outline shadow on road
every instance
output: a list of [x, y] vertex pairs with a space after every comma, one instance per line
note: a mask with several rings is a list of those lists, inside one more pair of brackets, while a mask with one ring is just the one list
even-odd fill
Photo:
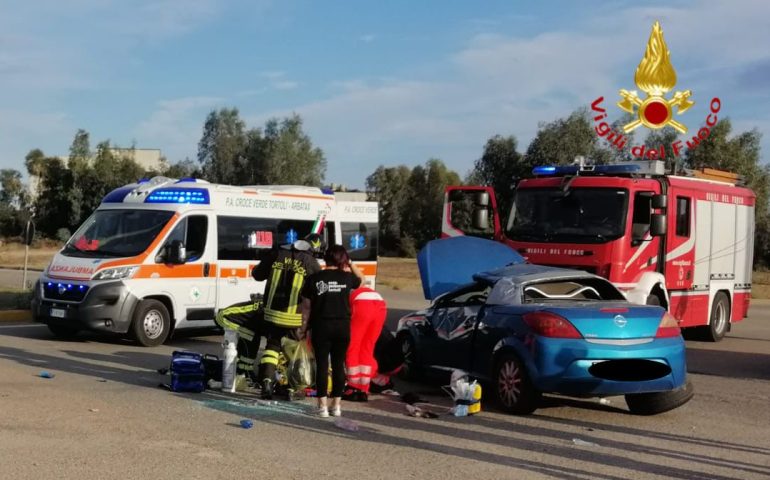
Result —
[[687, 348], [686, 352], [688, 371], [690, 373], [736, 378], [746, 378], [766, 380], [770, 380], [770, 355], [717, 350], [709, 350], [693, 348]]

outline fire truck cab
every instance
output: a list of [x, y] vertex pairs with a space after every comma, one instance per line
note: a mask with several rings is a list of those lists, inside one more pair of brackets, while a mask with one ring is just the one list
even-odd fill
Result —
[[661, 305], [679, 320], [681, 327], [697, 327], [708, 340], [719, 341], [732, 324], [746, 317], [750, 300], [753, 252], [755, 195], [751, 190], [737, 185], [741, 179], [736, 175], [714, 170], [690, 171], [687, 176], [667, 175], [662, 161], [599, 165], [541, 166], [533, 170], [534, 178], [523, 180], [518, 184], [510, 213], [506, 221], [501, 217], [492, 187], [447, 187], [442, 222], [442, 236], [471, 235], [496, 239], [515, 249], [532, 263], [585, 270], [609, 279], [634, 303]]

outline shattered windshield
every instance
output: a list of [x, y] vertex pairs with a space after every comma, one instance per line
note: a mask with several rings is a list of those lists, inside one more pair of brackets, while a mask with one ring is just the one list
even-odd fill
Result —
[[625, 228], [625, 220], [628, 201], [628, 193], [626, 189], [606, 188], [569, 188], [565, 190], [558, 188], [525, 188], [517, 190], [506, 232], [510, 239], [518, 241], [590, 243], [602, 243], [622, 236]]
[[86, 220], [66, 244], [62, 253], [69, 256], [106, 257], [129, 257], [138, 255], [146, 250], [151, 243], [157, 236], [174, 213], [170, 211], [136, 210], [97, 210]]

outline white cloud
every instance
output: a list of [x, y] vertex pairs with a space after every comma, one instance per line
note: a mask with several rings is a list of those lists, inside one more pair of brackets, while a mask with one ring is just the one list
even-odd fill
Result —
[[291, 90], [295, 89], [299, 86], [299, 82], [288, 80], [280, 80], [271, 83], [272, 87], [277, 90]]

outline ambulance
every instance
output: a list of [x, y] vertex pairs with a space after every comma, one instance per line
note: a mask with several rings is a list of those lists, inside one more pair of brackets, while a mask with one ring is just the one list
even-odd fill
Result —
[[34, 287], [32, 310], [35, 320], [45, 324], [56, 336], [72, 336], [82, 329], [131, 335], [141, 345], [154, 346], [162, 343], [176, 330], [214, 326], [216, 310], [250, 299], [250, 294], [264, 292], [264, 282], [256, 282], [251, 276], [251, 269], [259, 263], [259, 247], [289, 244], [311, 233], [320, 233], [328, 244], [343, 244], [365, 275], [367, 284], [374, 288], [377, 270], [378, 206], [376, 202], [340, 199], [330, 190], [300, 186], [233, 186], [212, 184], [200, 179], [174, 179], [156, 177], [118, 188], [106, 195], [99, 206], [55, 256]]
[[446, 191], [441, 234], [446, 237], [466, 234], [496, 239], [513, 248], [532, 263], [585, 270], [611, 280], [633, 303], [660, 305], [678, 319], [680, 327], [692, 329], [706, 340], [719, 341], [730, 329], [732, 324], [747, 318], [750, 301], [753, 265], [755, 193], [743, 186], [738, 175], [712, 169], [690, 170], [681, 175], [669, 175], [662, 160], [598, 165], [536, 166], [533, 171], [534, 178], [522, 180], [517, 186], [512, 209], [506, 221], [498, 210], [493, 188], [481, 186], [450, 186]]

